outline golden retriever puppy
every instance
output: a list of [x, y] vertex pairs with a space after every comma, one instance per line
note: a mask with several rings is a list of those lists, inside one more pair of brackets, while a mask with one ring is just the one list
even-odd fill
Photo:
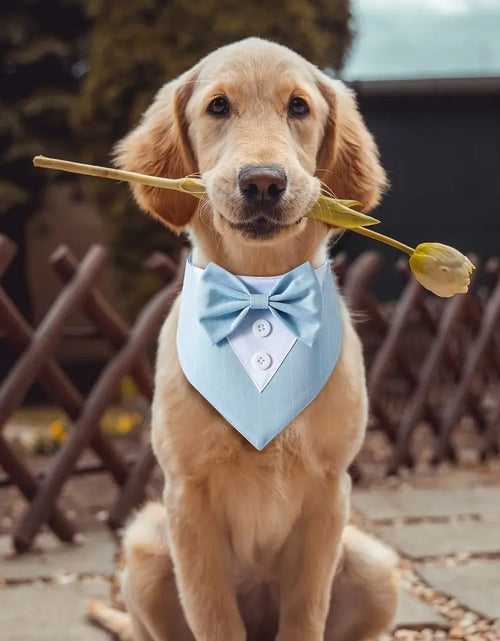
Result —
[[[179, 314], [178, 300], [163, 327], [159, 341], [152, 426], [153, 447], [165, 476], [164, 507], [148, 506], [126, 533], [127, 566], [124, 589], [128, 615], [93, 605], [90, 614], [126, 639], [137, 641], [242, 641], [252, 639], [286, 641], [355, 641], [377, 635], [389, 625], [396, 607], [397, 591], [393, 557], [379, 544], [347, 526], [351, 485], [347, 470], [362, 444], [367, 418], [367, 402], [361, 345], [343, 301], [339, 302], [343, 341], [337, 364], [319, 393], [265, 448], [258, 452], [187, 380], [180, 363], [176, 342]], [[201, 202], [190, 196], [140, 185], [132, 187], [138, 204], [175, 230], [187, 230], [193, 245], [192, 264], [202, 270], [212, 262], [235, 275], [258, 277], [280, 276], [307, 262], [316, 269], [326, 262], [331, 227], [304, 217], [324, 187], [340, 198], [360, 200], [366, 212], [377, 204], [386, 181], [375, 144], [360, 116], [352, 92], [289, 49], [253, 37], [219, 49], [161, 89], [139, 125], [117, 146], [117, 164], [124, 169], [169, 177], [200, 173], [209, 198]]]

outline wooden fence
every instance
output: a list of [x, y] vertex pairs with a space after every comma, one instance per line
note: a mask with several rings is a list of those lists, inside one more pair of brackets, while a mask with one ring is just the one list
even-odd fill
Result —
[[[0, 386], [0, 466], [27, 499], [27, 508], [14, 529], [14, 545], [20, 551], [27, 549], [45, 522], [62, 541], [72, 541], [76, 529], [58, 507], [58, 498], [84, 451], [90, 447], [102, 462], [101, 469], [110, 475], [120, 490], [108, 520], [112, 528], [121, 525], [131, 509], [141, 501], [155, 463], [150, 445], [144, 445], [129, 465], [100, 426], [103, 414], [114, 400], [125, 376], [131, 377], [148, 403], [153, 393], [153, 365], [146, 353], [155, 344], [160, 327], [181, 286], [185, 255], [177, 266], [169, 257], [155, 253], [147, 265], [162, 275], [165, 284], [147, 303], [130, 328], [97, 289], [100, 276], [109, 258], [106, 248], [93, 245], [80, 264], [65, 245], [54, 252], [49, 261], [64, 285], [43, 320], [33, 329], [0, 286], [0, 346], [7, 343], [19, 356]], [[472, 421], [480, 442], [478, 455], [483, 458], [497, 453], [500, 418], [500, 265], [493, 260], [482, 270], [488, 282], [480, 287], [473, 287], [469, 294], [442, 301], [426, 293], [401, 265], [402, 293], [396, 302], [381, 305], [371, 292], [371, 282], [382, 266], [377, 252], [366, 252], [349, 265], [345, 256], [338, 256], [333, 266], [355, 318], [365, 347], [373, 430], [383, 430], [391, 444], [390, 472], [413, 464], [410, 442], [416, 427], [424, 421], [436, 437], [434, 462], [454, 459], [453, 435], [456, 427], [465, 416]], [[35, 382], [41, 385], [53, 403], [63, 409], [73, 424], [67, 438], [43, 475], [38, 478], [1, 433], [7, 421], [20, 406]], [[99, 338], [114, 350], [86, 397], [78, 390], [54, 355], [69, 319], [78, 309], [84, 312]], [[15, 253], [15, 245], [0, 235], [0, 279]]]

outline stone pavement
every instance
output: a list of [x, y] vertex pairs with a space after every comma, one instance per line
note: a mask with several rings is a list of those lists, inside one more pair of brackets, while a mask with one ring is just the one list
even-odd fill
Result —
[[11, 539], [5, 536], [0, 537], [0, 640], [8, 641], [109, 641], [108, 635], [87, 623], [85, 619], [86, 603], [91, 600], [110, 601], [111, 581], [115, 566], [116, 542], [108, 531], [86, 533], [81, 544], [69, 545], [62, 544], [50, 534], [43, 534], [37, 538], [35, 551], [18, 557], [11, 553]]
[[[401, 557], [401, 600], [394, 631], [385, 639], [424, 640], [463, 639], [467, 641], [500, 641], [500, 478], [491, 479], [477, 472], [459, 470], [445, 475], [386, 482], [378, 488], [355, 489], [353, 496], [354, 520], [395, 548]], [[111, 582], [115, 571], [116, 541], [104, 528], [100, 531], [86, 533], [82, 545], [62, 545], [49, 534], [39, 536], [36, 551], [19, 557], [11, 556], [9, 537], [0, 537], [0, 640], [8, 641], [105, 641], [108, 635], [85, 622], [86, 602], [92, 599], [111, 601]]]
[[[421, 479], [410, 478], [405, 481], [394, 481], [392, 488], [387, 482], [379, 488], [355, 489], [353, 496], [353, 507], [363, 525], [374, 534], [396, 549], [400, 556], [401, 578], [401, 598], [393, 639], [463, 639], [467, 641], [500, 640], [500, 479], [498, 474], [487, 476], [477, 471], [451, 470], [444, 476], [434, 475]], [[423, 631], [416, 636], [415, 630]]]

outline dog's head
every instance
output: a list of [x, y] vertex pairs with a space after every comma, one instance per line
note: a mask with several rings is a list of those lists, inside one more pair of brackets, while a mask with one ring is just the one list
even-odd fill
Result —
[[[137, 127], [117, 145], [117, 164], [127, 170], [174, 178], [200, 172], [210, 200], [201, 203], [191, 196], [140, 185], [132, 186], [140, 207], [152, 212], [170, 227], [179, 230], [190, 224], [209, 228], [227, 242], [269, 246], [286, 238], [297, 238], [310, 226], [322, 224], [304, 218], [323, 188], [338, 197], [359, 200], [367, 212], [378, 203], [385, 181], [385, 174], [379, 162], [377, 149], [359, 114], [353, 93], [339, 81], [330, 78], [300, 56], [285, 47], [253, 37], [216, 50], [182, 76], [163, 87]], [[321, 226], [321, 234], [327, 234], [326, 226]]]

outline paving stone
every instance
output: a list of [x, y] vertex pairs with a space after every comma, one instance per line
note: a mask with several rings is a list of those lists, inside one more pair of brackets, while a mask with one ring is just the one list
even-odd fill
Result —
[[413, 628], [436, 627], [447, 629], [450, 627], [449, 621], [437, 613], [427, 604], [403, 589], [401, 589], [399, 597], [399, 603], [393, 628], [398, 628], [402, 627]]
[[[494, 485], [498, 486], [500, 479], [499, 470], [490, 470], [482, 468], [468, 469], [459, 469], [450, 464], [443, 469], [430, 468], [427, 472], [421, 472], [411, 477], [411, 487], [415, 488], [436, 489], [456, 489], [470, 487]], [[400, 481], [404, 484], [404, 480]]]
[[474, 487], [451, 490], [435, 489], [414, 489], [378, 490], [374, 491], [366, 490], [354, 490], [353, 495], [353, 504], [359, 511], [372, 520], [379, 520], [403, 518], [446, 517], [464, 514], [500, 514], [500, 487]]
[[500, 560], [473, 560], [463, 565], [447, 566], [417, 566], [417, 570], [421, 577], [439, 591], [456, 598], [459, 602], [487, 618], [494, 619], [500, 618]]
[[0, 588], [1, 617], [1, 641], [109, 641], [109, 635], [88, 623], [85, 618], [87, 601], [95, 599], [110, 602], [110, 586], [103, 578], [89, 578], [68, 584], [50, 584], [41, 582]]
[[413, 559], [417, 559], [427, 556], [438, 556], [460, 552], [479, 553], [491, 553], [500, 551], [500, 522], [457, 522], [453, 523], [422, 523], [410, 525], [386, 526], [375, 526], [376, 533], [387, 542], [398, 549], [401, 553]]
[[42, 534], [36, 539], [36, 550], [20, 555], [12, 556], [11, 537], [0, 537], [0, 579], [11, 581], [16, 581], [34, 578], [50, 578], [64, 573], [112, 575], [114, 570], [114, 560], [116, 544], [111, 534], [105, 530], [97, 532], [87, 533], [82, 544], [63, 544], [50, 534]]

